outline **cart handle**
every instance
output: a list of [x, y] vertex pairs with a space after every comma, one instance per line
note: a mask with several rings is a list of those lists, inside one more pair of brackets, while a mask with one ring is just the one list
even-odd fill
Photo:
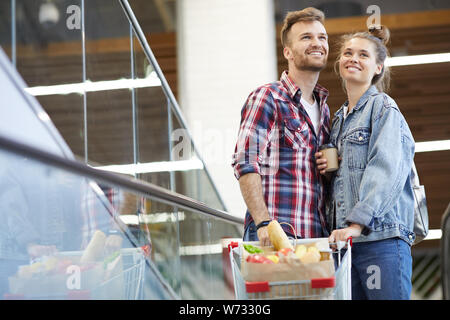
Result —
[[311, 279], [311, 288], [331, 288], [335, 287], [336, 283], [334, 275], [333, 277], [327, 278], [319, 278]]
[[228, 246], [228, 252], [231, 252], [232, 249], [238, 247], [239, 245], [239, 243], [235, 241], [233, 241], [229, 243]]
[[245, 283], [246, 287], [246, 292], [249, 293], [265, 292], [269, 292], [270, 290], [269, 282], [265, 281], [260, 281], [262, 282], [247, 282]]
[[270, 284], [284, 284], [288, 285], [297, 284], [304, 282], [305, 283], [309, 282], [312, 289], [333, 288], [336, 286], [336, 281], [334, 276], [327, 278], [314, 278], [309, 280], [304, 280], [276, 282], [261, 281], [255, 282], [250, 282], [246, 281], [245, 284], [247, 293], [266, 292], [270, 292]]
[[347, 245], [349, 245], [351, 248], [353, 244], [353, 240], [352, 237], [348, 237], [346, 241], [342, 241], [330, 242], [329, 245], [335, 245], [338, 252], [339, 251]]

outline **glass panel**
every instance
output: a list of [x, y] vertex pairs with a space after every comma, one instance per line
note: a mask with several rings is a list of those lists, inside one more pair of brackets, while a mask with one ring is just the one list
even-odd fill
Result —
[[133, 164], [133, 140], [132, 117], [131, 94], [129, 90], [124, 89], [122, 90], [114, 90], [94, 92], [87, 93], [88, 153], [88, 162], [93, 165], [129, 164]]
[[130, 55], [130, 25], [122, 10], [119, 1], [111, 0], [89, 0], [85, 2], [85, 18], [87, 79], [92, 81], [111, 80], [117, 80], [123, 78], [130, 79], [131, 70]]
[[[168, 119], [168, 100], [163, 91], [158, 78], [135, 36], [131, 35], [134, 43], [130, 43], [130, 25], [117, 1], [92, 0], [84, 2], [85, 26], [86, 41], [85, 45], [86, 79], [96, 85], [105, 84], [111, 89], [98, 91], [88, 91], [85, 95], [77, 93], [36, 95], [39, 100], [74, 153], [81, 159], [88, 158], [88, 163], [94, 166], [125, 165], [136, 163], [149, 164], [146, 169], [131, 174], [141, 179], [195, 198], [216, 208], [223, 209], [220, 199], [203, 169], [201, 161], [193, 155], [193, 148], [186, 148], [185, 153], [171, 160], [189, 160], [185, 163], [178, 163], [173, 166], [164, 165], [172, 158], [170, 152], [186, 143], [177, 135], [177, 129], [183, 130], [173, 112]], [[81, 34], [81, 28], [69, 29], [66, 23], [73, 16], [61, 14], [67, 10], [68, 4], [63, 1], [55, 1], [45, 6], [35, 3], [25, 6], [26, 0], [17, 0], [18, 30], [18, 69], [30, 86], [49, 86], [57, 84], [79, 84], [83, 82], [83, 64]], [[58, 9], [60, 14], [57, 23], [44, 22], [40, 23], [36, 17], [44, 9], [49, 11], [52, 5]], [[118, 80], [129, 80], [134, 79], [138, 81], [133, 83], [134, 89], [112, 89], [108, 86], [118, 85]], [[74, 2], [81, 11], [81, 0]], [[174, 141], [170, 144], [169, 139], [170, 135]], [[84, 110], [86, 101], [86, 116]], [[159, 14], [154, 15], [160, 19]]]
[[170, 285], [174, 291], [178, 293], [180, 285], [179, 272], [178, 245], [178, 215], [177, 211], [174, 207], [146, 198], [142, 198], [141, 203], [145, 204], [143, 212], [139, 218], [141, 229], [145, 230], [151, 240], [151, 258], [163, 276]]
[[189, 170], [187, 171], [182, 171], [176, 172], [176, 180], [177, 192], [202, 202], [213, 208], [221, 210], [225, 210], [219, 198], [217, 193], [214, 189], [210, 179], [207, 175], [205, 170]]
[[86, 79], [97, 85], [105, 84], [108, 90], [92, 91], [87, 93], [87, 122], [88, 162], [93, 165], [133, 164], [133, 148], [132, 97], [130, 89], [111, 89], [120, 83], [119, 80], [131, 79], [131, 63], [129, 34], [131, 29], [128, 21], [124, 15], [118, 1], [92, 0], [94, 1], [85, 1], [86, 61]]
[[[69, 29], [66, 23], [66, 11], [68, 4], [64, 1], [43, 2], [39, 1], [16, 0], [16, 13], [17, 69], [30, 87], [37, 86], [43, 86], [72, 83], [78, 83], [82, 81], [82, 57], [81, 28]], [[70, 3], [75, 6], [80, 7], [80, 0], [75, 0]]]
[[181, 125], [176, 115], [171, 111], [172, 129], [171, 135], [172, 149], [172, 160], [185, 162], [183, 166], [184, 170], [179, 170], [174, 172], [176, 188], [176, 192], [180, 193], [192, 198], [200, 201], [212, 207], [220, 210], [224, 210], [222, 203], [209, 178], [204, 167], [195, 150], [193, 142], [187, 130], [183, 127]]
[[0, 149], [0, 297], [8, 299], [70, 299], [74, 298], [93, 299], [142, 299], [175, 297], [162, 286], [161, 280], [184, 298], [215, 299], [232, 298], [232, 283], [228, 257], [221, 241], [226, 237], [241, 238], [242, 228], [210, 216], [178, 209], [136, 192], [105, 183], [97, 183], [87, 178], [34, 161], [29, 157], [17, 156]]
[[72, 152], [78, 157], [84, 161], [85, 150], [84, 149], [84, 119], [83, 96], [77, 93], [62, 95], [49, 95], [37, 96], [38, 100], [50, 117], [55, 126], [66, 142], [69, 146]]
[[33, 299], [50, 298], [63, 299], [77, 296], [96, 299], [111, 298], [125, 298], [124, 277], [114, 278], [129, 267], [135, 267], [132, 259], [143, 255], [137, 250], [133, 250], [133, 245], [125, 230], [113, 219], [101, 199], [102, 193], [97, 184], [84, 178], [34, 162], [26, 157], [17, 156], [1, 152], [0, 157], [1, 168], [0, 209], [1, 224], [0, 241], [0, 263], [1, 293], [3, 298], [20, 298]]
[[240, 230], [237, 226], [212, 217], [197, 213], [184, 211], [180, 213], [180, 251], [182, 288], [181, 295], [183, 299], [234, 299], [233, 282], [227, 249], [223, 244], [223, 240], [228, 237], [235, 238], [242, 238]]
[[158, 279], [162, 279], [150, 257], [163, 268], [170, 279], [175, 273], [177, 254], [176, 220], [170, 219], [166, 221], [157, 216], [149, 217], [150, 211], [161, 212], [162, 207], [137, 194], [104, 183], [100, 184], [80, 176], [36, 162], [28, 157], [14, 155], [0, 150], [0, 299], [71, 299], [75, 298], [90, 299], [126, 299], [173, 298]]
[[136, 96], [138, 120], [138, 136], [139, 162], [143, 163], [169, 161], [168, 125], [167, 106], [167, 100], [160, 86], [150, 88], [140, 88], [136, 89]]
[[[83, 97], [78, 93], [67, 94], [68, 92], [56, 94], [57, 89], [54, 85], [69, 84], [81, 84], [83, 77], [81, 30], [80, 28], [69, 29], [66, 23], [70, 15], [65, 14], [69, 5], [64, 1], [55, 1], [46, 3], [37, 1], [16, 0], [16, 11], [17, 69], [38, 100], [50, 117], [75, 154], [81, 158], [84, 158], [84, 132]], [[77, 0], [69, 3], [80, 9], [81, 1]], [[35, 87], [44, 87], [39, 89]]]
[[128, 1], [142, 28], [145, 33], [160, 33], [174, 31], [175, 25], [175, 11], [176, 1], [153, 1], [131, 0]]
[[159, 186], [169, 190], [171, 189], [170, 177], [170, 173], [168, 172], [155, 172], [151, 173], [143, 173], [138, 175], [139, 179]]
[[137, 162], [146, 165], [147, 169], [138, 174], [138, 178], [165, 188], [171, 189], [169, 168], [160, 164], [170, 160], [169, 150], [167, 100], [155, 71], [148, 61], [138, 41], [133, 32], [133, 40], [134, 78], [140, 81], [145, 81], [142, 86], [134, 90], [135, 98], [136, 114], [137, 158]]

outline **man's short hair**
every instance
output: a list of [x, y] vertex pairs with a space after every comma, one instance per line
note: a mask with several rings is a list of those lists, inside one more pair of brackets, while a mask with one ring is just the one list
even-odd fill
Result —
[[325, 15], [321, 10], [311, 7], [309, 7], [302, 10], [288, 12], [284, 20], [283, 25], [281, 31], [281, 41], [283, 48], [289, 43], [288, 34], [291, 28], [295, 23], [303, 21], [318, 21], [324, 25]]

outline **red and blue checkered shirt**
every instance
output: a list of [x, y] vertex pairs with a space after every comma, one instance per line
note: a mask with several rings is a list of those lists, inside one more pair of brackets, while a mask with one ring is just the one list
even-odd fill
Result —
[[[237, 179], [248, 173], [257, 173], [261, 175], [264, 199], [271, 218], [291, 224], [294, 228], [297, 236], [303, 238], [323, 237], [328, 235], [326, 227], [325, 204], [325, 181], [316, 169], [315, 156], [319, 146], [329, 141], [330, 125], [330, 113], [326, 101], [329, 91], [317, 84], [313, 91], [320, 108], [320, 124], [317, 135], [306, 111], [300, 103], [301, 92], [298, 86], [290, 79], [286, 70], [282, 75], [280, 81], [267, 84], [258, 88], [249, 95], [241, 113], [241, 122], [236, 146], [232, 164]], [[247, 209], [245, 221], [245, 228], [253, 220]], [[282, 225], [284, 229], [292, 234], [291, 230]]]

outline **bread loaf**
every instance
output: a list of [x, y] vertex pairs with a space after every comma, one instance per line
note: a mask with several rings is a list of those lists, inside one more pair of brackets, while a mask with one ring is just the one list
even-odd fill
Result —
[[276, 220], [272, 220], [268, 225], [268, 232], [270, 240], [276, 251], [277, 251], [284, 248], [289, 248], [293, 250], [294, 249], [286, 234], [279, 223]]
[[106, 240], [106, 236], [102, 231], [98, 230], [93, 234], [93, 235], [80, 260], [81, 263], [92, 262], [98, 261], [103, 259], [103, 252], [105, 245]]

